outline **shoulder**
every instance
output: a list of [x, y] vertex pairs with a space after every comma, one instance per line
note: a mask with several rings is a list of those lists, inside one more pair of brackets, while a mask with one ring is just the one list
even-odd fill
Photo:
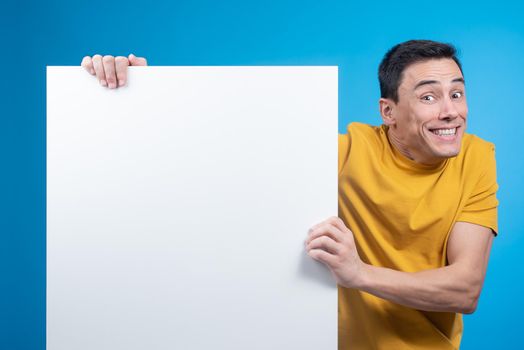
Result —
[[351, 135], [366, 135], [370, 136], [374, 135], [378, 132], [379, 132], [380, 127], [358, 122], [353, 122], [347, 125], [347, 133]]
[[462, 151], [470, 153], [487, 152], [495, 152], [495, 147], [494, 143], [485, 140], [473, 134], [465, 133], [463, 137]]
[[360, 140], [365, 141], [375, 140], [379, 140], [384, 129], [380, 126], [375, 126], [363, 123], [357, 122], [353, 122], [348, 124], [346, 129], [348, 133], [344, 134], [339, 134], [339, 140], [349, 144], [350, 143], [359, 142]]
[[462, 148], [456, 160], [457, 160], [456, 164], [467, 170], [468, 173], [477, 173], [481, 176], [487, 173], [491, 173], [495, 174], [496, 163], [495, 156], [495, 144], [472, 134], [465, 133], [462, 142]]
[[494, 143], [485, 140], [473, 134], [465, 133], [463, 137], [461, 153], [464, 161], [470, 160], [476, 163], [485, 163], [488, 158], [494, 158], [495, 151], [495, 147]]
[[352, 144], [363, 142], [380, 142], [383, 138], [386, 131], [384, 125], [378, 126], [357, 122], [352, 122], [347, 125], [345, 134], [339, 134], [339, 145], [341, 146], [345, 145], [348, 147]]
[[351, 152], [356, 149], [366, 149], [369, 147], [361, 147], [370, 140], [381, 138], [380, 137], [380, 127], [379, 127], [357, 122], [353, 122], [347, 125], [347, 133], [338, 135], [339, 161], [339, 174], [347, 162]]

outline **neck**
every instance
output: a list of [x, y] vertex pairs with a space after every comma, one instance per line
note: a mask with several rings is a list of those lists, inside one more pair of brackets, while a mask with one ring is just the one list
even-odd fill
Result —
[[388, 125], [387, 131], [387, 135], [390, 142], [397, 151], [407, 158], [413, 161], [423, 165], [436, 165], [442, 162], [442, 159], [430, 159], [432, 160], [425, 159], [425, 157], [415, 150], [409, 148], [403, 140], [396, 134], [394, 128]]

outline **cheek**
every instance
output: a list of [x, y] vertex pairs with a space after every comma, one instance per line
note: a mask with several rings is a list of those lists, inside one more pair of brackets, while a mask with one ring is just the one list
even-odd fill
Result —
[[410, 115], [411, 123], [420, 125], [432, 120], [437, 119], [439, 115], [440, 111], [439, 105], [435, 103], [436, 104], [425, 104], [417, 102], [411, 105], [411, 111]]
[[465, 103], [463, 107], [462, 105], [462, 107], [459, 111], [459, 112], [463, 119], [466, 119], [467, 117], [468, 112], [468, 108], [466, 104]]
[[438, 108], [436, 108], [433, 106], [428, 106], [427, 108], [423, 108], [419, 109], [419, 110], [412, 122], [413, 126], [415, 124], [418, 129], [422, 129], [426, 126], [433, 121], [438, 120], [439, 112]]
[[465, 99], [463, 99], [456, 103], [455, 106], [456, 111], [459, 115], [461, 117], [464, 119], [466, 119], [468, 112], [468, 107], [467, 103]]

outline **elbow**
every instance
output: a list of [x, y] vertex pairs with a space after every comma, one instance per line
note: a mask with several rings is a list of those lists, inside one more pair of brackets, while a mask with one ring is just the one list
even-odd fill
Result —
[[472, 288], [464, 294], [463, 301], [461, 306], [459, 312], [465, 314], [472, 314], [476, 311], [480, 294], [481, 288], [479, 287], [476, 287]]
[[463, 314], [472, 314], [476, 311], [477, 307], [477, 301], [472, 301], [461, 308], [459, 312]]

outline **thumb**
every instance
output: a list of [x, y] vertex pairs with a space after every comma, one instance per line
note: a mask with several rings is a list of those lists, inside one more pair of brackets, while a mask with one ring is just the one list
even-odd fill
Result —
[[131, 66], [147, 66], [147, 61], [146, 59], [142, 57], [138, 57], [133, 54], [130, 54], [128, 57], [129, 62]]

